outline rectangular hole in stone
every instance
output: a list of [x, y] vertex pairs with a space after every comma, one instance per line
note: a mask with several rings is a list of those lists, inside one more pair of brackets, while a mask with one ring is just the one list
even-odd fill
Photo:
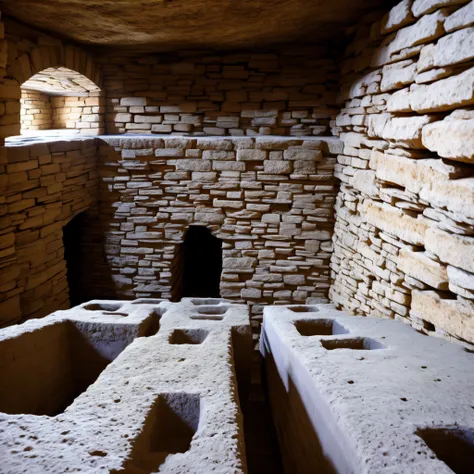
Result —
[[472, 474], [474, 463], [474, 429], [455, 427], [457, 428], [430, 428], [418, 430], [416, 434], [420, 437], [433, 452], [439, 460], [444, 462], [455, 474]]
[[190, 316], [190, 319], [197, 320], [202, 320], [217, 321], [221, 321], [225, 318], [223, 316], [215, 315], [194, 315]]
[[140, 329], [139, 336], [142, 337], [149, 337], [155, 335], [159, 332], [160, 326], [161, 316], [168, 310], [165, 308], [156, 308], [151, 311], [148, 318], [144, 322]]
[[169, 340], [169, 344], [191, 344], [195, 345], [202, 344], [208, 336], [209, 332], [205, 330], [201, 329], [175, 329], [171, 334]]
[[206, 305], [217, 305], [221, 303], [222, 302], [226, 302], [226, 300], [218, 298], [200, 298], [196, 299], [191, 300], [193, 304], [197, 306]]
[[200, 398], [199, 394], [178, 393], [160, 394], [147, 416], [143, 430], [136, 439], [130, 458], [126, 462], [123, 469], [115, 472], [125, 473], [136, 472], [148, 474], [157, 472], [168, 456], [178, 453], [183, 453], [189, 450], [192, 439], [198, 428], [200, 417]]
[[346, 338], [327, 340], [320, 340], [323, 347], [328, 350], [346, 349], [357, 350], [369, 350], [382, 349], [383, 345], [377, 341], [369, 338], [359, 337], [361, 338]]
[[300, 335], [304, 336], [331, 335], [346, 334], [350, 332], [336, 321], [329, 319], [321, 319], [309, 320], [311, 319], [303, 320], [305, 319], [295, 321], [294, 324]]
[[11, 360], [0, 368], [0, 379], [7, 390], [0, 390], [0, 411], [9, 414], [25, 414], [54, 416], [62, 412], [99, 377], [101, 373], [125, 348], [134, 339], [125, 331], [115, 332], [112, 324], [79, 323], [75, 324], [69, 321], [63, 321], [30, 332], [26, 332], [15, 338], [3, 340], [0, 344], [7, 352], [12, 354]]
[[224, 315], [227, 311], [230, 308], [227, 306], [203, 306], [197, 308], [197, 312], [200, 314], [205, 315]]
[[93, 303], [83, 306], [83, 309], [93, 311], [106, 311], [111, 312], [118, 311], [122, 306], [122, 304], [118, 303]]
[[159, 304], [162, 302], [168, 301], [165, 299], [160, 299], [146, 298], [142, 298], [134, 301], [130, 304]]
[[305, 312], [319, 312], [319, 308], [315, 307], [317, 306], [303, 305], [300, 305], [296, 306], [290, 306], [287, 308], [294, 312], [300, 313]]

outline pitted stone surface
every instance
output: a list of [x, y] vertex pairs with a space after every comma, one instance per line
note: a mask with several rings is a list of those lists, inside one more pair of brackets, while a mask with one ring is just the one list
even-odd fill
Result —
[[[337, 310], [331, 304], [294, 307], [269, 307], [265, 307], [261, 343], [261, 351], [269, 363], [275, 363], [278, 375], [270, 385], [270, 396], [274, 393], [276, 381], [286, 388], [284, 397], [291, 397], [292, 389], [299, 395], [312, 427], [318, 434], [324, 452], [338, 472], [365, 474], [396, 473], [429, 473], [446, 474], [454, 472], [437, 458], [416, 433], [426, 428], [457, 429], [464, 430], [469, 438], [474, 426], [473, 393], [474, 388], [473, 355], [456, 344], [422, 335], [403, 323], [379, 318], [354, 317]], [[290, 418], [290, 423], [280, 427], [281, 434], [287, 430], [295, 435], [283, 450], [293, 456], [299, 452], [301, 457], [295, 461], [301, 469], [292, 472], [314, 472], [315, 466], [306, 466], [302, 448], [305, 439], [311, 439], [310, 433], [299, 432], [298, 423], [302, 420]], [[298, 330], [298, 322], [310, 325], [322, 320], [326, 332], [328, 327], [327, 321], [333, 324], [334, 332], [324, 335], [301, 335], [302, 329]], [[330, 346], [331, 342], [366, 338], [365, 350], [341, 349], [327, 350], [323, 344]], [[285, 399], [275, 399], [273, 405], [275, 419], [284, 416], [277, 411], [284, 407]]]
[[[33, 335], [47, 326], [55, 326], [67, 320], [83, 328], [86, 335], [94, 326], [100, 333], [106, 326], [120, 332], [126, 328], [133, 334], [126, 349], [102, 372], [98, 379], [63, 412], [54, 416], [36, 416], [32, 414], [1, 414], [0, 453], [3, 473], [40, 472], [114, 472], [118, 473], [135, 472], [144, 460], [156, 465], [150, 472], [185, 473], [216, 472], [234, 474], [246, 472], [242, 427], [242, 417], [239, 406], [233, 353], [250, 349], [250, 331], [247, 307], [220, 300], [205, 301], [206, 305], [195, 305], [191, 299], [178, 303], [144, 299], [133, 301], [92, 301], [67, 311], [59, 311], [45, 318], [2, 330], [0, 346], [4, 364], [9, 357], [15, 357], [8, 348], [29, 335]], [[152, 426], [155, 410], [165, 399], [175, 401], [179, 409], [191, 409], [182, 400], [198, 400], [195, 416], [200, 420], [187, 452], [178, 452], [156, 461], [157, 453], [150, 453], [147, 446], [157, 442], [146, 438], [158, 428]], [[176, 330], [197, 330], [207, 335], [202, 343], [173, 343], [169, 337]], [[198, 308], [221, 310], [223, 320], [192, 320], [193, 316], [199, 315]], [[160, 329], [156, 336], [146, 337], [146, 322], [161, 313]], [[27, 357], [35, 359], [35, 352], [31, 351]], [[240, 334], [240, 339], [234, 337], [234, 331]], [[160, 428], [171, 430], [171, 425]], [[13, 351], [22, 346], [17, 343]]]

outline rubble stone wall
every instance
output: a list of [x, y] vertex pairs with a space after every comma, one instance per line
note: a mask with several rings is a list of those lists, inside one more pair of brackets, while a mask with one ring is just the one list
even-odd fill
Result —
[[70, 307], [63, 242], [63, 226], [76, 215], [90, 208], [96, 202], [98, 185], [96, 168], [97, 162], [97, 145], [94, 139], [75, 140], [5, 147], [6, 155], [0, 162], [0, 325], [10, 324], [26, 318], [45, 316], [53, 311]]
[[107, 133], [172, 133], [206, 135], [230, 135], [237, 136], [263, 134], [300, 136], [317, 135], [329, 135], [329, 121], [337, 112], [335, 105], [337, 86], [337, 71], [333, 56], [322, 48], [298, 46], [262, 53], [249, 53], [188, 52], [184, 51], [171, 54], [148, 55], [138, 52], [128, 54], [107, 52], [100, 60], [104, 75], [104, 85], [107, 92]]
[[[100, 191], [98, 224], [105, 239], [106, 270], [96, 261], [88, 280], [98, 294], [125, 299], [139, 297], [170, 298], [172, 293], [173, 265], [189, 225], [205, 226], [218, 238], [222, 240], [223, 266], [220, 288], [221, 296], [237, 302], [245, 302], [253, 306], [253, 314], [260, 313], [262, 304], [326, 301], [329, 287], [329, 263], [333, 225], [333, 208], [338, 187], [333, 174], [336, 154], [342, 150], [339, 140], [332, 138], [319, 139], [224, 137], [203, 138], [169, 137], [158, 138], [110, 137], [99, 138], [99, 161]], [[109, 279], [114, 282], [114, 294], [110, 295]]]
[[21, 94], [20, 105], [21, 109], [20, 113], [21, 129], [21, 133], [42, 130], [47, 130], [53, 128], [53, 112], [50, 99], [50, 96], [39, 91], [27, 90], [22, 89]]
[[329, 294], [334, 303], [355, 314], [400, 318], [425, 332], [438, 334], [474, 344], [474, 2], [463, 0], [404, 0], [387, 13], [381, 21], [359, 25], [347, 51], [341, 72], [341, 111], [337, 118], [334, 131], [344, 141], [344, 152], [337, 157], [336, 176], [341, 180], [341, 190], [337, 198], [334, 252], [331, 263], [333, 283]]

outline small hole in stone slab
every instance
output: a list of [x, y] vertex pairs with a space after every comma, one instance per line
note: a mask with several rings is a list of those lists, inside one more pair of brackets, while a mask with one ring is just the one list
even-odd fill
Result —
[[348, 384], [354, 384], [354, 381], [352, 380], [347, 381]]
[[429, 367], [425, 366], [421, 366], [422, 369], [426, 369]]
[[403, 397], [399, 399], [402, 401], [405, 402], [409, 401], [408, 400], [408, 399], [404, 397]]
[[107, 456], [107, 453], [103, 451], [97, 450], [89, 452], [89, 454], [92, 456], [96, 456], [103, 457]]

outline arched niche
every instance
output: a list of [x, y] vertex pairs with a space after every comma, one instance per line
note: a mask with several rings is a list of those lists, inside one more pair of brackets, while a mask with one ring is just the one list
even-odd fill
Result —
[[21, 135], [34, 136], [48, 134], [59, 134], [60, 131], [68, 134], [97, 135], [104, 132], [104, 106], [100, 87], [84, 75], [69, 68], [60, 66], [47, 68], [35, 74], [21, 85], [20, 114]]

